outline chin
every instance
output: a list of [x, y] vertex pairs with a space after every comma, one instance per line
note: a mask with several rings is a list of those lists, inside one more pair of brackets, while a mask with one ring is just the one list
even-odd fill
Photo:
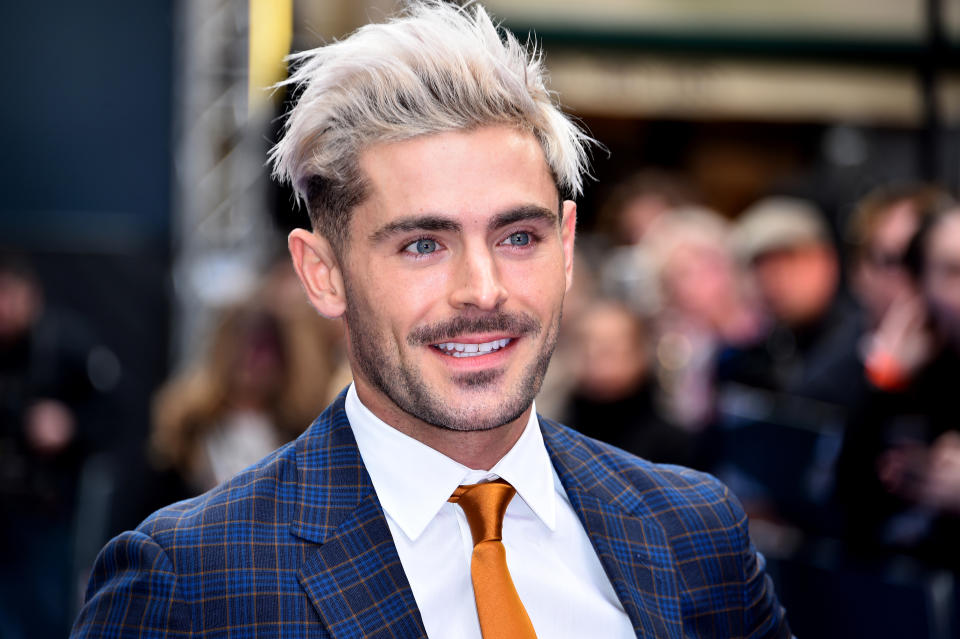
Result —
[[455, 382], [453, 390], [443, 396], [450, 398], [442, 403], [428, 402], [415, 407], [415, 415], [424, 422], [446, 430], [462, 432], [472, 432], [493, 430], [514, 422], [530, 408], [533, 398], [522, 396], [515, 387], [513, 393], [508, 392], [500, 384], [480, 383], [474, 375], [472, 380]]
[[529, 404], [518, 411], [500, 411], [492, 412], [481, 409], [472, 412], [468, 407], [461, 413], [444, 420], [444, 424], [431, 424], [443, 429], [460, 432], [477, 432], [494, 430], [515, 422], [529, 408]]
[[504, 375], [502, 371], [498, 370], [486, 370], [470, 373], [465, 373], [452, 377], [452, 383], [457, 390], [468, 392], [502, 392], [500, 383]]

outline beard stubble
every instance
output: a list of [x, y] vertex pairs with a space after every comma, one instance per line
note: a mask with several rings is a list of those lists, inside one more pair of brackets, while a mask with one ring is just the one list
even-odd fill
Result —
[[[518, 384], [486, 412], [466, 409], [457, 397], [442, 397], [436, 389], [431, 388], [411, 363], [404, 362], [400, 345], [393, 345], [375, 327], [370, 305], [345, 282], [347, 304], [345, 315], [354, 363], [366, 380], [405, 413], [438, 428], [455, 431], [479, 431], [495, 429], [516, 420], [529, 408], [541, 386], [558, 338], [560, 313], [547, 329], [547, 334], [540, 350], [525, 369]], [[459, 335], [467, 333], [503, 332], [527, 339], [536, 339], [544, 329], [540, 322], [528, 314], [496, 311], [483, 315], [459, 316], [437, 323], [415, 328], [405, 339], [410, 348], [432, 348], [431, 344], [452, 341]], [[453, 376], [452, 381], [467, 394], [486, 389], [497, 383], [503, 375], [502, 370], [487, 370]]]

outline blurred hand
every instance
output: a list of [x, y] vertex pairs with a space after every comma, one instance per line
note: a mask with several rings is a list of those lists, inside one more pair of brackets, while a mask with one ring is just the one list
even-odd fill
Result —
[[940, 436], [934, 443], [930, 449], [927, 471], [920, 495], [921, 501], [937, 508], [956, 513], [960, 513], [960, 433], [951, 431]]
[[877, 467], [878, 477], [883, 485], [890, 493], [915, 501], [919, 499], [925, 480], [925, 469], [928, 463], [929, 452], [926, 446], [918, 442], [903, 443], [886, 451], [878, 460]]
[[26, 437], [29, 444], [35, 451], [45, 455], [52, 455], [60, 452], [70, 444], [75, 434], [75, 420], [69, 408], [60, 401], [51, 399], [44, 399], [33, 404], [27, 412], [25, 422]]
[[900, 445], [885, 452], [879, 459], [877, 468], [879, 478], [888, 491], [901, 497], [945, 511], [960, 514], [960, 433], [951, 431], [941, 436], [929, 447], [916, 443]]
[[887, 311], [869, 343], [866, 358], [868, 369], [894, 366], [897, 375], [886, 375], [888, 383], [893, 382], [893, 377], [899, 377], [901, 382], [905, 382], [911, 378], [916, 371], [928, 362], [933, 352], [934, 339], [927, 327], [927, 314], [926, 305], [920, 294], [908, 293], [897, 298]]

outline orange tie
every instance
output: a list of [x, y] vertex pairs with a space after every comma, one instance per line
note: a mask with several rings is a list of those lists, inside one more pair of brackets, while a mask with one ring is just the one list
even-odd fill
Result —
[[460, 505], [466, 515], [472, 534], [474, 545], [471, 563], [471, 573], [480, 625], [483, 639], [536, 639], [535, 631], [516, 590], [507, 568], [505, 550], [501, 540], [503, 519], [508, 504], [517, 491], [503, 479], [487, 483], [459, 486], [449, 500]]

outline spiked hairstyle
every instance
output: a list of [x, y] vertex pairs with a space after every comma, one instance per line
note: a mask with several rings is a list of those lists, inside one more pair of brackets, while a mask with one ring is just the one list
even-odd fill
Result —
[[509, 31], [497, 27], [483, 8], [475, 3], [462, 7], [437, 0], [426, 0], [413, 3], [403, 14], [386, 23], [365, 25], [344, 40], [290, 56], [294, 71], [282, 85], [293, 86], [298, 98], [286, 121], [281, 139], [269, 153], [275, 178], [291, 184], [298, 198], [305, 202], [313, 225], [338, 251], [345, 247], [350, 211], [365, 199], [367, 186], [359, 167], [359, 155], [374, 144], [400, 141], [427, 134], [505, 124], [531, 132], [539, 142], [558, 189], [565, 198], [580, 194], [590, 138], [557, 107], [554, 95], [546, 87], [542, 51], [534, 42], [524, 46]]

